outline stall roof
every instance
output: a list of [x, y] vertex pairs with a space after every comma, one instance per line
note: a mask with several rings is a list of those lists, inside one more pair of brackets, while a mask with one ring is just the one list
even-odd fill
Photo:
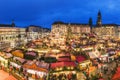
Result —
[[81, 56], [76, 56], [76, 61], [79, 63], [85, 61], [87, 59], [85, 57], [80, 55]]
[[40, 62], [38, 61], [37, 60], [36, 65], [41, 68], [49, 69], [49, 64], [44, 62]]
[[12, 56], [13, 54], [14, 56], [23, 58], [24, 54], [22, 50], [16, 50], [12, 52]]
[[13, 55], [9, 53], [7, 54], [6, 54], [5, 58], [9, 58], [13, 57]]
[[68, 57], [64, 58], [59, 58], [56, 60], [61, 61], [71, 61], [70, 58], [66, 58]]
[[59, 67], [66, 67], [64, 66], [68, 67], [72, 66], [75, 67], [77, 65], [73, 62], [58, 62], [54, 63], [51, 63], [51, 68], [53, 69]]
[[37, 54], [38, 53], [33, 51], [29, 51], [25, 53], [28, 55], [36, 56]]
[[70, 56], [70, 53], [61, 53], [57, 54], [58, 57], [63, 56]]
[[[42, 64], [44, 63], [40, 64], [39, 61], [36, 65], [36, 61], [29, 61], [22, 66], [25, 68], [35, 70], [39, 71], [48, 72], [48, 67], [50, 67], [46, 64]], [[44, 68], [47, 66], [47, 69]]]
[[4, 52], [0, 52], [0, 56], [4, 56], [6, 54]]
[[14, 59], [20, 61], [22, 63], [24, 63], [26, 60], [22, 58], [18, 57], [14, 57]]

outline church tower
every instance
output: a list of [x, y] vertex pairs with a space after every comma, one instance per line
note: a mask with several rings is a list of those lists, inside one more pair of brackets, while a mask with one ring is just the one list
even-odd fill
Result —
[[101, 12], [99, 11], [98, 13], [96, 25], [98, 26], [102, 26], [102, 22], [101, 19], [102, 15], [101, 17]]
[[15, 24], [13, 19], [12, 22], [11, 26], [14, 27], [15, 27]]

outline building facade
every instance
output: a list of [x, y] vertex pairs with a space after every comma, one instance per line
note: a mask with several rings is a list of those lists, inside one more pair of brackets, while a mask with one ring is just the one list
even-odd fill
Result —
[[76, 37], [77, 35], [77, 37], [80, 36], [81, 33], [90, 33], [90, 26], [88, 24], [84, 24], [72, 23], [56, 22], [55, 21], [52, 25], [51, 36], [51, 44], [54, 45], [52, 44], [64, 45], [66, 41], [68, 36], [72, 38]]
[[116, 24], [102, 24], [102, 20], [101, 16], [102, 18], [101, 13], [99, 10], [98, 15], [96, 25], [93, 29], [92, 31], [96, 34], [101, 37], [118, 37], [118, 25]]
[[[19, 45], [15, 43], [20, 41], [18, 40], [25, 40], [25, 34], [26, 36], [25, 28], [19, 28], [15, 27], [15, 24], [13, 23], [11, 24], [0, 24], [0, 43], [1, 43], [3, 47], [0, 48], [13, 47], [15, 47], [17, 45]], [[21, 42], [20, 43], [21, 45]], [[4, 46], [4, 44], [5, 44], [5, 45]]]
[[80, 37], [82, 33], [91, 33], [91, 32], [95, 34], [99, 37], [106, 38], [106, 37], [115, 38], [117, 37], [118, 39], [120, 32], [120, 30], [118, 30], [119, 28], [117, 24], [102, 24], [102, 16], [100, 11], [99, 10], [96, 23], [95, 27], [93, 24], [92, 26], [92, 18], [89, 19], [89, 24], [83, 24], [69, 23], [59, 22], [61, 21], [57, 22], [55, 22], [52, 24], [51, 37], [50, 35], [51, 39], [51, 44], [57, 44], [64, 45], [68, 37], [71, 38], [75, 38], [73, 39], [78, 38]]
[[27, 39], [29, 40], [33, 40], [45, 37], [49, 35], [50, 31], [50, 30], [46, 28], [42, 28], [41, 26], [29, 25], [31, 26], [28, 26], [26, 30], [27, 34]]

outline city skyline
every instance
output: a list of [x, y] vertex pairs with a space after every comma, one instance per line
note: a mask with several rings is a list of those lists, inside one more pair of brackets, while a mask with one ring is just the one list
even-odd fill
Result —
[[107, 1], [100, 0], [94, 1], [96, 0], [87, 1], [89, 0], [69, 0], [69, 2], [64, 0], [50, 0], [52, 1], [44, 0], [29, 0], [24, 1], [22, 0], [18, 1], [14, 0], [3, 0], [5, 1], [0, 1], [1, 5], [0, 6], [0, 14], [1, 12], [0, 20], [0, 24], [7, 24], [11, 23], [12, 20], [14, 20], [16, 25], [18, 26], [25, 27], [31, 25], [35, 25], [42, 26], [47, 28], [51, 28], [51, 24], [56, 21], [61, 21], [71, 23], [88, 23], [89, 18], [91, 17], [93, 20], [93, 24], [96, 24], [97, 16], [98, 11], [100, 10], [102, 15], [102, 23], [115, 24], [120, 24], [120, 20], [119, 16], [120, 12], [119, 13], [120, 9], [117, 7], [120, 7], [118, 3], [120, 2], [120, 1], [116, 0], [117, 1], [111, 0], [105, 0]]

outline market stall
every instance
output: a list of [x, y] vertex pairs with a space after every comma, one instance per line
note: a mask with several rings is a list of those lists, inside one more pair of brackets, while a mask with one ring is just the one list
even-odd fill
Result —
[[108, 56], [109, 58], [108, 54], [103, 54], [105, 55], [102, 55], [98, 58], [103, 62], [108, 62]]
[[[25, 76], [28, 76], [30, 79], [30, 77], [35, 79], [46, 78], [48, 74], [49, 63], [48, 65], [48, 63], [40, 62], [33, 61], [29, 61], [23, 65], [24, 71], [26, 71]], [[26, 75], [27, 74], [29, 75]]]
[[20, 72], [21, 74], [23, 70], [22, 66], [26, 61], [26, 60], [19, 57], [13, 57], [13, 58], [10, 62], [10, 68], [14, 70], [12, 71], [14, 71], [20, 74]]
[[11, 54], [5, 54], [4, 52], [0, 52], [0, 65], [3, 67], [7, 68], [9, 65], [9, 58], [13, 57], [12, 56]]
[[80, 70], [84, 70], [90, 67], [91, 65], [92, 67], [92, 62], [90, 60], [86, 60], [84, 61], [80, 63], [79, 62], [79, 66], [78, 64]]
[[[56, 79], [61, 78], [60, 79], [63, 78], [67, 79], [71, 79], [75, 80], [76, 78], [76, 73], [75, 69], [76, 65], [75, 63], [71, 61], [68, 62], [66, 61], [67, 62], [63, 61], [61, 62], [51, 63], [50, 70], [51, 68], [50, 73], [50, 80], [53, 80], [51, 79], [55, 77], [53, 76], [57, 76]], [[60, 75], [62, 77], [60, 78]]]
[[28, 51], [24, 54], [24, 58], [30, 60], [31, 60], [35, 59], [38, 55], [38, 53], [34, 51]]

